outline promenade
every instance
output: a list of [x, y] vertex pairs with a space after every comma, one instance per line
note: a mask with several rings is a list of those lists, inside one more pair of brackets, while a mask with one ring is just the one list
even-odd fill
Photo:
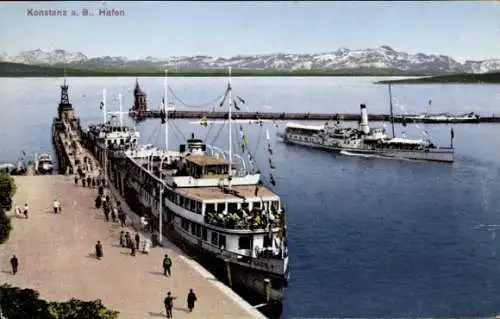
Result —
[[[74, 185], [73, 176], [48, 175], [14, 177], [18, 188], [12, 203], [21, 207], [27, 202], [30, 209], [29, 219], [13, 216], [13, 229], [9, 240], [0, 248], [0, 282], [38, 290], [42, 298], [52, 301], [63, 301], [74, 297], [85, 300], [102, 299], [106, 307], [120, 311], [120, 318], [128, 319], [157, 318], [165, 317], [163, 298], [168, 290], [178, 299], [174, 301], [173, 318], [264, 318], [261, 314], [173, 246], [152, 248], [148, 256], [138, 251], [135, 256], [130, 256], [130, 250], [119, 247], [119, 234], [121, 230], [130, 231], [133, 237], [135, 230], [121, 228], [118, 223], [106, 222], [102, 210], [94, 209], [94, 199], [98, 190]], [[172, 277], [165, 277], [162, 273], [162, 258], [167, 253], [173, 260]], [[198, 298], [193, 314], [187, 312], [186, 300], [189, 289], [193, 289]], [[10, 274], [9, 258], [16, 253], [20, 262], [19, 273], [14, 276]], [[99, 262], [94, 255], [94, 246], [99, 239], [103, 245], [104, 257]], [[62, 214], [53, 214], [52, 203], [55, 198], [62, 204]]]

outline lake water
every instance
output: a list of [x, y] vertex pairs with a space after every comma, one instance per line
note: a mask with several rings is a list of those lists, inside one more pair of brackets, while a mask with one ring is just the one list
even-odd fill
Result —
[[[496, 236], [496, 227], [481, 227], [485, 224], [500, 225], [500, 125], [491, 124], [469, 125], [455, 125], [456, 162], [452, 165], [342, 156], [282, 144], [274, 140], [276, 128], [267, 124], [264, 128], [254, 125], [242, 125], [266, 175], [266, 142], [257, 143], [268, 129], [273, 140], [276, 188], [288, 209], [289, 240], [292, 263], [292, 278], [285, 303], [285, 317], [353, 316], [378, 317], [466, 316], [475, 317], [500, 313], [500, 236]], [[357, 113], [360, 103], [366, 103], [371, 113], [388, 113], [387, 87], [373, 84], [375, 78], [233, 78], [234, 94], [243, 97], [251, 111]], [[1, 78], [0, 93], [2, 98], [0, 122], [0, 161], [16, 161], [23, 150], [29, 155], [51, 150], [51, 122], [56, 113], [61, 79], [50, 78], [16, 79]], [[500, 114], [500, 85], [399, 85], [392, 87], [396, 113], [418, 113], [426, 111], [428, 100], [432, 99], [431, 112], [465, 113], [473, 111], [485, 115]], [[69, 78], [71, 100], [83, 124], [100, 121], [102, 117], [98, 107], [102, 88], [107, 88], [109, 106], [120, 91], [124, 94], [124, 109], [132, 105], [135, 78]], [[176, 96], [178, 110], [183, 105], [197, 106], [213, 100], [225, 90], [226, 78], [169, 78], [169, 84]], [[179, 120], [170, 126], [169, 144], [172, 148], [192, 132], [212, 142], [220, 126], [206, 127]], [[450, 125], [410, 125], [405, 128], [396, 126], [397, 133], [419, 138], [425, 129], [438, 144], [449, 145]], [[151, 120], [139, 124], [143, 142], [164, 145], [163, 130], [158, 121]], [[163, 90], [163, 78], [139, 78], [140, 83], [147, 93], [150, 106], [155, 107], [160, 103]], [[225, 127], [214, 144], [226, 150], [227, 131]]]

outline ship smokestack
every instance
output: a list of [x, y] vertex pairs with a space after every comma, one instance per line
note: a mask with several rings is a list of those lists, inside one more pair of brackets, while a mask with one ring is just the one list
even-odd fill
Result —
[[365, 104], [361, 104], [360, 107], [360, 117], [361, 117], [359, 126], [359, 130], [366, 134], [369, 134], [370, 131], [368, 119], [367, 108]]

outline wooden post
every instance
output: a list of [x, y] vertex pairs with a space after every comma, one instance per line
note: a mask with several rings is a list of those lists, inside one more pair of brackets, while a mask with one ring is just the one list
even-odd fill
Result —
[[266, 298], [266, 302], [268, 302], [270, 301], [271, 293], [271, 283], [270, 279], [266, 278], [265, 280], [264, 278], [265, 294]]
[[231, 271], [229, 259], [224, 259], [225, 263], [227, 279], [229, 287], [232, 287], [232, 284]]

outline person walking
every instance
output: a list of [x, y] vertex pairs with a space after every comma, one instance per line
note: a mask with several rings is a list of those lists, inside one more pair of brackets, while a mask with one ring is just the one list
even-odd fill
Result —
[[87, 184], [90, 189], [91, 187], [91, 185], [92, 179], [90, 175], [88, 175], [87, 178]]
[[120, 246], [124, 248], [126, 247], [126, 239], [124, 231], [120, 231]]
[[118, 211], [116, 207], [113, 207], [111, 211], [111, 217], [113, 222], [116, 222], [117, 215]]
[[103, 256], [103, 249], [102, 245], [100, 241], [97, 241], [97, 243], [95, 247], [95, 251], [96, 257], [99, 261]]
[[171, 276], [171, 272], [172, 262], [168, 254], [165, 254], [163, 261], [163, 264], [164, 276]]
[[164, 300], [164, 303], [166, 311], [166, 317], [168, 318], [172, 318], [173, 300], [174, 300], [177, 298], [172, 296], [170, 291], [168, 291], [167, 295]]
[[11, 265], [12, 269], [12, 274], [15, 275], [18, 271], [18, 266], [19, 264], [18, 259], [15, 254], [14, 256], [13, 254], [13, 256], [10, 260]]
[[29, 213], [28, 209], [28, 205], [29, 204], [25, 203], [23, 211], [23, 213], [26, 219], [28, 218], [28, 213]]
[[140, 242], [140, 236], [138, 232], [135, 235], [135, 241], [136, 249], [139, 250]]
[[194, 292], [193, 293], [193, 289], [190, 289], [190, 290], [187, 297], [187, 305], [189, 312], [192, 312], [193, 308], [194, 310], [195, 303], [197, 300], [197, 298]]
[[60, 203], [56, 198], [53, 203], [53, 206], [54, 214], [58, 214], [60, 211]]

